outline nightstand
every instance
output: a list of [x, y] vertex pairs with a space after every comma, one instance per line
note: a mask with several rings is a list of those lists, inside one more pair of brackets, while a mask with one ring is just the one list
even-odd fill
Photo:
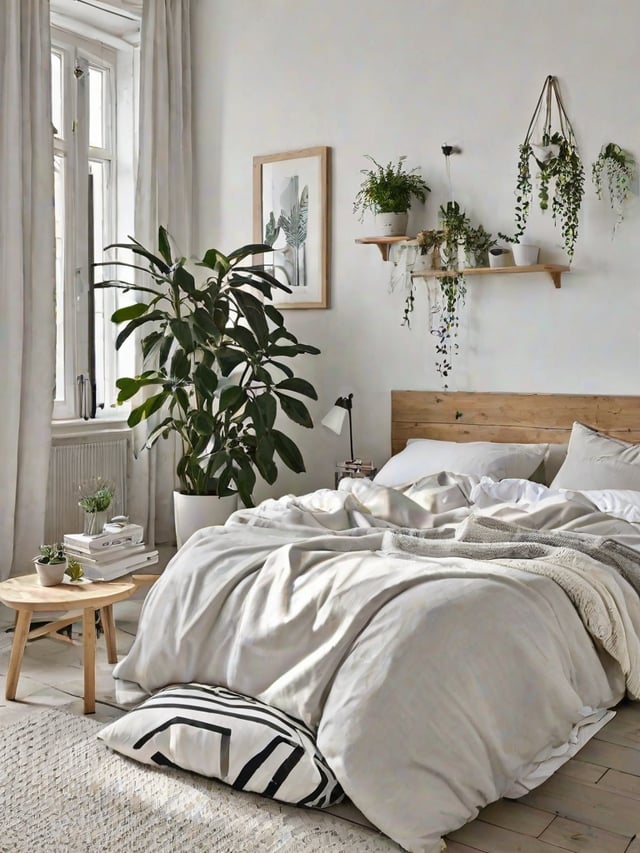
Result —
[[336, 465], [334, 484], [336, 490], [339, 482], [343, 477], [358, 478], [366, 478], [373, 479], [377, 473], [377, 468], [373, 466], [371, 461], [365, 461], [358, 459], [351, 461], [347, 461]]

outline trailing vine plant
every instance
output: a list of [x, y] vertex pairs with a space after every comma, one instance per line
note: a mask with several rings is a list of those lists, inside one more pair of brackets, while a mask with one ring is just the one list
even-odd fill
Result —
[[632, 191], [636, 176], [636, 163], [633, 155], [614, 143], [608, 143], [602, 147], [598, 156], [592, 165], [592, 179], [598, 199], [603, 199], [603, 189], [606, 190], [610, 206], [615, 215], [613, 234], [624, 218], [624, 205]]
[[[516, 187], [515, 230], [512, 242], [519, 242], [526, 229], [530, 212], [533, 190], [531, 166], [533, 160], [539, 171], [538, 202], [541, 210], [547, 210], [550, 202], [554, 223], [560, 226], [564, 245], [570, 260], [573, 259], [579, 224], [579, 215], [584, 194], [585, 175], [572, 126], [563, 104], [558, 83], [555, 77], [547, 76], [523, 142], [519, 147], [518, 173]], [[537, 132], [540, 143], [532, 142]], [[557, 115], [554, 129], [554, 107]]]
[[[469, 219], [456, 201], [450, 201], [439, 209], [439, 229], [419, 233], [417, 240], [422, 252], [439, 251], [442, 265], [434, 293], [430, 295], [430, 332], [435, 338], [435, 369], [444, 381], [443, 389], [448, 389], [448, 379], [453, 369], [453, 361], [459, 350], [457, 338], [460, 325], [460, 313], [465, 301], [466, 285], [464, 273], [458, 269], [458, 247], [464, 245], [467, 234], [471, 227]], [[411, 320], [415, 305], [415, 286], [412, 278], [405, 302], [402, 324], [410, 328]]]

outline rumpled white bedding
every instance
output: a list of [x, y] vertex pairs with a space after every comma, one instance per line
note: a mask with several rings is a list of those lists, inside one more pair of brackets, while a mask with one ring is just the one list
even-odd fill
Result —
[[[317, 728], [318, 744], [350, 798], [371, 821], [409, 851], [438, 852], [440, 837], [473, 818], [481, 807], [505, 795], [517, 795], [546, 777], [539, 764], [565, 750], [580, 722], [639, 689], [640, 597], [617, 570], [575, 549], [500, 543], [495, 532], [479, 545], [471, 495], [479, 480], [442, 473], [400, 492], [360, 480], [343, 480], [339, 492], [323, 490], [297, 498], [290, 496], [235, 513], [224, 527], [199, 530], [179, 552], [147, 596], [132, 650], [114, 671], [120, 701], [133, 701], [169, 683], [192, 681], [223, 685], [274, 705]], [[637, 534], [632, 524], [603, 514], [590, 502], [566, 500], [526, 509], [497, 498], [474, 510], [496, 521], [521, 524], [536, 515], [536, 527], [627, 538]]]

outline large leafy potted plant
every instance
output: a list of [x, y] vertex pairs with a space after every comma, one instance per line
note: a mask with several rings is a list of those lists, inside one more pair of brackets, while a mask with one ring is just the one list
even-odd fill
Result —
[[373, 163], [373, 168], [360, 170], [365, 177], [355, 198], [353, 208], [354, 213], [360, 213], [360, 221], [363, 220], [365, 212], [369, 211], [376, 215], [376, 224], [380, 236], [394, 236], [406, 234], [408, 212], [414, 197], [423, 203], [426, 199], [426, 194], [431, 191], [421, 176], [417, 174], [417, 167], [409, 171], [405, 169], [404, 163], [406, 156], [400, 156], [396, 164], [390, 162], [384, 167], [368, 154], [364, 156]]
[[[290, 291], [258, 263], [251, 263], [252, 257], [271, 251], [269, 245], [246, 245], [227, 254], [211, 247], [196, 265], [206, 271], [199, 282], [187, 268], [186, 258], [174, 256], [167, 231], [160, 226], [157, 255], [136, 241], [108, 247], [127, 249], [144, 264], [115, 261], [116, 266], [136, 269], [146, 275], [145, 284], [134, 284], [118, 279], [98, 283], [95, 287], [113, 287], [138, 293], [141, 301], [116, 310], [111, 320], [124, 325], [116, 340], [117, 349], [138, 329], [145, 369], [137, 376], [117, 379], [120, 405], [144, 392], [143, 400], [133, 407], [127, 421], [132, 428], [146, 420], [149, 426], [144, 448], [150, 448], [161, 439], [177, 436], [182, 446], [176, 472], [180, 488], [174, 494], [178, 508], [181, 496], [208, 496], [214, 500], [239, 497], [246, 506], [251, 506], [258, 472], [269, 485], [274, 483], [278, 474], [277, 460], [295, 473], [306, 470], [299, 448], [276, 423], [279, 412], [301, 427], [313, 427], [309, 411], [300, 397], [318, 399], [313, 385], [296, 375], [287, 361], [299, 355], [320, 353], [316, 347], [300, 343], [286, 327], [283, 315], [270, 302], [274, 289]], [[181, 512], [176, 509], [178, 544], [185, 539], [178, 529]]]

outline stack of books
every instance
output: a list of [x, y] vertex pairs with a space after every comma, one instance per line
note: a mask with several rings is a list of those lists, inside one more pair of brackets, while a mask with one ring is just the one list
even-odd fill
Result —
[[82, 534], [64, 534], [64, 548], [67, 555], [76, 559], [82, 567], [86, 578], [90, 580], [111, 580], [158, 563], [158, 550], [147, 549], [143, 541], [143, 528], [139, 525], [129, 523], [124, 525], [106, 526], [104, 531], [96, 535]]

